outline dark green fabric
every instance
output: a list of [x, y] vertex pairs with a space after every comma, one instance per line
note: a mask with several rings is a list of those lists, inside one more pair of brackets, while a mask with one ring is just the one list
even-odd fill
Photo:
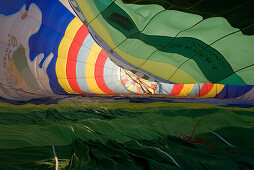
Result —
[[254, 27], [248, 27], [253, 24], [254, 19], [254, 15], [252, 15], [252, 14], [254, 7], [254, 1], [252, 0], [245, 1], [239, 0], [233, 0], [235, 1], [227, 0], [186, 0], [182, 1], [174, 0], [137, 0], [124, 0], [122, 1], [126, 3], [145, 4], [157, 4], [162, 6], [166, 9], [173, 9], [177, 10], [196, 14], [201, 15], [205, 18], [214, 17], [223, 17], [227, 19], [228, 21], [233, 27], [240, 28], [244, 34], [254, 35]]
[[[217, 83], [221, 81], [226, 77], [233, 75], [234, 71], [228, 62], [221, 53], [212, 47], [196, 38], [188, 37], [175, 37], [161, 36], [147, 35], [139, 31], [135, 23], [127, 13], [113, 2], [101, 15], [110, 25], [120, 32], [126, 37], [130, 39], [136, 40], [138, 39], [146, 44], [151, 46], [160, 51], [166, 53], [175, 53], [183, 56], [190, 59], [193, 59], [201, 71], [205, 76], [211, 83]], [[234, 76], [236, 84], [241, 85], [247, 85], [238, 75]], [[171, 64], [171, 59], [166, 57], [161, 60], [161, 62]], [[130, 51], [130, 53], [133, 57], [137, 51]], [[146, 59], [146, 61], [150, 59], [151, 55]], [[184, 62], [178, 65], [182, 65], [186, 62]], [[145, 62], [140, 66], [138, 67], [142, 67]], [[168, 81], [172, 76], [168, 77]], [[96, 4], [97, 1], [93, 2]]]
[[[81, 103], [63, 103], [59, 104], [45, 105], [35, 105], [29, 104], [20, 106], [2, 103], [0, 103], [0, 169], [55, 169], [55, 161], [52, 146], [54, 146], [59, 162], [59, 169], [78, 169], [178, 169], [177, 164], [182, 168], [187, 169], [254, 169], [254, 125], [253, 108], [220, 107], [202, 104], [152, 103], [148, 104], [122, 103], [114, 103], [110, 104], [106, 103], [89, 104]], [[218, 134], [230, 144], [227, 144], [213, 133]], [[167, 154], [171, 156], [177, 163], [172, 160]]]

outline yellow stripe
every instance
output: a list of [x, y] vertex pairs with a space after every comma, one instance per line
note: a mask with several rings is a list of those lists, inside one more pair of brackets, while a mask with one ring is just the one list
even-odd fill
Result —
[[147, 81], [147, 80], [142, 79], [142, 82], [149, 86], [150, 88], [152, 85], [152, 83]]
[[129, 81], [133, 79], [131, 77], [127, 77], [128, 82]]
[[121, 76], [127, 75], [125, 71], [121, 71], [120, 73], [120, 77]]
[[154, 89], [152, 87], [152, 83], [144, 79], [140, 80], [150, 88], [146, 89], [153, 94], [155, 93]]
[[79, 29], [83, 24], [76, 16], [70, 23], [67, 28], [65, 32], [64, 36], [60, 43], [58, 51], [58, 58], [56, 64], [56, 73], [59, 83], [64, 90], [69, 93], [73, 94], [77, 94], [77, 93], [73, 91], [68, 82], [67, 76], [66, 73], [66, 67], [69, 49], [72, 42], [76, 34]]
[[226, 85], [219, 84], [215, 84], [217, 87], [217, 92], [216, 93], [218, 94], [222, 91], [225, 86]]
[[192, 91], [194, 84], [184, 84], [183, 88], [178, 96], [186, 96]]
[[132, 83], [127, 89], [132, 92], [134, 87], [134, 85]]
[[87, 57], [85, 69], [86, 79], [86, 81], [90, 90], [95, 93], [98, 94], [105, 94], [98, 86], [96, 82], [94, 74], [95, 72], [95, 64], [99, 54], [102, 49], [97, 43], [94, 43], [94, 44], [91, 49]]
[[150, 93], [151, 92], [153, 95], [155, 91], [154, 90], [154, 89], [150, 88], [148, 89]]
[[210, 90], [210, 92], [200, 98], [211, 98], [216, 96], [224, 87], [224, 85], [218, 84], [214, 84], [213, 88]]

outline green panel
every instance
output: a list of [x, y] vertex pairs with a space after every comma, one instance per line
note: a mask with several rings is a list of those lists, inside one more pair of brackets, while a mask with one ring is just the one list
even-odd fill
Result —
[[250, 66], [241, 70], [236, 73], [238, 75], [242, 77], [242, 78], [246, 83], [247, 84], [254, 84], [254, 80], [250, 78], [249, 79], [250, 75], [254, 75], [254, 66], [252, 66], [254, 65]]
[[[146, 60], [148, 56], [152, 54], [155, 50], [156, 52], [156, 48], [152, 46], [150, 46], [146, 44], [141, 40], [137, 39], [128, 39], [121, 44], [117, 47], [123, 51], [128, 52], [129, 55], [134, 56], [138, 56], [138, 58]], [[143, 63], [135, 63], [132, 61], [129, 62], [135, 65], [139, 66]], [[134, 50], [129, 50], [132, 49]]]
[[179, 32], [190, 29], [191, 28], [196, 24], [202, 21], [202, 17], [198, 15], [195, 15], [182, 12], [173, 10], [167, 10], [160, 13], [153, 18], [152, 19], [147, 26], [144, 31], [142, 31], [143, 34], [148, 35], [157, 35], [162, 36], [175, 37]]
[[183, 70], [188, 73], [193, 77], [194, 80], [195, 78], [196, 83], [201, 82], [209, 82], [206, 78], [202, 73], [198, 66], [197, 66], [196, 62], [192, 60], [188, 60], [188, 64], [184, 64], [176, 71], [174, 75], [171, 75], [173, 76], [168, 79], [172, 81], [177, 79], [179, 81], [177, 82], [182, 81], [185, 83], [183, 84], [191, 84], [192, 81], [188, 80], [185, 76], [182, 75], [181, 77], [181, 72], [178, 70]]
[[239, 30], [240, 29], [233, 28], [227, 21], [227, 20], [221, 17], [213, 17], [215, 18], [211, 18], [204, 20], [198, 24], [194, 26], [194, 27], [182, 32], [177, 36], [180, 37], [194, 37], [202, 41], [206, 44], [208, 44], [208, 45], [221, 38], [224, 36]]
[[248, 77], [250, 77], [251, 74], [251, 76], [254, 75], [254, 66], [252, 66], [254, 65], [250, 66], [236, 72], [237, 73], [233, 74], [230, 76], [226, 78], [220, 82], [217, 83], [224, 84], [230, 84], [228, 83], [234, 84], [238, 84], [238, 82], [236, 82], [236, 77], [235, 79], [236, 75], [235, 74], [236, 74], [241, 77], [243, 81], [247, 84], [254, 84], [254, 80]]
[[123, 9], [128, 14], [135, 24], [138, 30], [141, 31], [146, 27], [149, 22], [149, 25], [151, 21], [150, 21], [153, 17], [158, 15], [165, 11], [161, 6], [157, 5], [142, 5], [128, 4], [124, 4], [120, 2], [122, 1], [116, 1], [116, 4]]
[[[91, 0], [76, 0], [76, 1], [81, 9], [86, 18], [87, 22], [90, 23], [92, 21], [103, 11], [112, 3], [112, 0], [95, 1]], [[85, 6], [89, 6], [89, 11], [88, 9], [87, 11], [88, 8]]]
[[[253, 24], [254, 14], [253, 16], [254, 1], [230, 0], [201, 0], [203, 1], [197, 0], [186, 0], [182, 1], [176, 0], [137, 0], [124, 0], [122, 1], [126, 3], [143, 4], [158, 4], [162, 6], [166, 9], [175, 9], [181, 11], [190, 13], [200, 15], [205, 18], [218, 17], [223, 17], [227, 19], [228, 21], [233, 27], [242, 29], [243, 33], [246, 35], [253, 35], [254, 33], [254, 27], [248, 27], [249, 26]], [[247, 27], [249, 29], [243, 29]]]
[[[226, 60], [230, 62], [231, 67], [236, 71], [246, 67], [247, 66], [254, 64], [254, 47], [253, 49], [254, 41], [254, 36], [250, 36], [244, 35], [240, 32], [238, 32], [226, 37], [212, 45], [212, 47], [213, 47], [220, 51], [220, 53], [224, 56]], [[254, 79], [253, 74], [249, 73], [249, 79]]]
[[[252, 38], [242, 35], [235, 39], [234, 38], [224, 41], [230, 37], [234, 36], [234, 32], [240, 30], [231, 26], [226, 19], [219, 17], [209, 18], [202, 21], [202, 16], [171, 10], [167, 11], [155, 4], [149, 5], [124, 4], [121, 0], [117, 0], [105, 9], [91, 24], [91, 25], [102, 39], [124, 59], [137, 67], [141, 67], [147, 71], [166, 80], [173, 76], [178, 76], [183, 74], [171, 75], [171, 71], [167, 76], [167, 72], [159, 72], [158, 69], [165, 71], [166, 65], [175, 68], [180, 67], [180, 71], [189, 76], [188, 82], [192, 83], [198, 82], [203, 83], [210, 82], [214, 83], [221, 82], [224, 78], [228, 77], [238, 70], [253, 62], [251, 55], [254, 49], [250, 47], [253, 42]], [[242, 85], [246, 83], [235, 73], [234, 80], [234, 84]], [[147, 66], [143, 66], [144, 62], [149, 60], [157, 62], [153, 69]], [[237, 57], [246, 52], [248, 54], [241, 64], [237, 64]], [[184, 78], [178, 78], [177, 83], [187, 82]], [[239, 41], [243, 42], [241, 48], [235, 44]], [[171, 59], [172, 53], [179, 58]], [[102, 6], [98, 4], [99, 12]], [[194, 68], [189, 71], [188, 68]], [[230, 83], [229, 80], [224, 82]], [[193, 66], [193, 60], [195, 63]]]

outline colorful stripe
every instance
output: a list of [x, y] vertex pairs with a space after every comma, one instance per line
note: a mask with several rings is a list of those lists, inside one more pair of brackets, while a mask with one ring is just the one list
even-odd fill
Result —
[[127, 71], [121, 71], [120, 74], [121, 79], [121, 83], [130, 91], [137, 94], [142, 94], [147, 93], [154, 94], [156, 89], [157, 89], [157, 85], [153, 84], [153, 83], [141, 78], [138, 76], [131, 73]]
[[91, 49], [88, 55], [86, 65], [85, 71], [87, 83], [90, 90], [95, 93], [98, 94], [107, 94], [101, 90], [98, 86], [94, 74], [95, 76], [95, 64], [97, 60], [99, 54], [102, 49], [97, 43], [94, 43], [94, 44]]
[[106, 84], [104, 78], [104, 69], [106, 61], [108, 57], [106, 53], [97, 45], [89, 33], [86, 27], [82, 23], [81, 21], [76, 18], [74, 18], [70, 23], [67, 28], [64, 36], [59, 46], [59, 50], [58, 51], [59, 55], [56, 66], [56, 71], [59, 82], [63, 89], [67, 92], [73, 94], [95, 93], [98, 94], [115, 94]]
[[67, 77], [66, 68], [69, 50], [69, 49], [76, 34], [79, 29], [83, 24], [76, 16], [70, 23], [67, 28], [65, 32], [64, 36], [61, 42], [60, 43], [58, 51], [58, 58], [56, 64], [56, 72], [59, 83], [66, 92], [74, 94], [77, 94], [71, 87], [69, 84]]
[[111, 61], [109, 57], [108, 57], [105, 63], [103, 75], [105, 78], [104, 80], [106, 85], [110, 88], [113, 92], [121, 94], [123, 93], [126, 94], [130, 93], [124, 86], [121, 82], [121, 78], [120, 75], [121, 69]]
[[183, 88], [184, 86], [184, 84], [175, 84], [170, 94], [170, 95], [174, 96], [178, 96]]
[[132, 79], [129, 77], [126, 78], [121, 81], [123, 85], [124, 85]]
[[101, 50], [101, 51], [96, 62], [95, 67], [95, 79], [98, 86], [102, 91], [108, 94], [118, 94], [109, 89], [105, 83], [103, 74], [104, 70], [104, 66], [106, 61], [108, 57], [105, 51], [103, 50]]
[[88, 34], [83, 43], [79, 51], [77, 59], [76, 72], [77, 81], [79, 86], [82, 91], [89, 93], [95, 93], [91, 91], [88, 86], [85, 75], [86, 75], [85, 69], [86, 67], [86, 63], [87, 57], [91, 49], [95, 42], [94, 41], [90, 34]]
[[[157, 85], [153, 84], [153, 82], [148, 81], [141, 78], [133, 74], [126, 71], [122, 71], [120, 72], [121, 78], [121, 83], [130, 91], [139, 94], [148, 93], [146, 92], [154, 94], [158, 86], [160, 90], [155, 93], [158, 94], [168, 94], [172, 96], [187, 97], [196, 97], [209, 98], [214, 97], [223, 90], [224, 86], [225, 85], [208, 83], [192, 84], [168, 84], [164, 83]], [[133, 81], [132, 78], [136, 80], [138, 81]], [[138, 85], [140, 85], [140, 89], [139, 87]]]
[[132, 92], [133, 92], [133, 89], [136, 83], [134, 80], [128, 87], [127, 89]]
[[208, 98], [215, 97], [219, 92], [220, 94], [220, 92], [224, 87], [225, 85], [218, 84], [214, 84], [214, 86], [212, 88], [206, 95], [202, 96], [202, 98]]
[[67, 63], [66, 68], [66, 72], [69, 84], [73, 90], [74, 91], [77, 93], [82, 94], [86, 94], [80, 88], [77, 81], [76, 73], [76, 69], [77, 57], [80, 49], [84, 40], [89, 33], [87, 29], [84, 25], [82, 25], [76, 34], [71, 45], [69, 50]]
[[201, 87], [200, 91], [198, 95], [196, 95], [196, 97], [200, 97], [204, 96], [209, 93], [212, 89], [214, 85], [215, 84], [209, 83], [204, 83], [202, 89]]
[[194, 84], [184, 84], [184, 86], [179, 95], [177, 96], [187, 96], [192, 90], [194, 86]]
[[137, 90], [137, 94], [142, 94], [142, 91], [140, 85], [138, 84]]
[[198, 93], [199, 95], [199, 92], [203, 85], [203, 83], [197, 83], [199, 84], [194, 84], [193, 88], [192, 89], [187, 96], [190, 97], [195, 97]]

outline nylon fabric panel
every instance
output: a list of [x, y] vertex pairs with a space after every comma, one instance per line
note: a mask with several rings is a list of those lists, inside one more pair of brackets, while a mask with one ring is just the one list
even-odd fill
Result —
[[224, 87], [224, 85], [218, 84], [214, 84], [214, 86], [212, 88], [206, 95], [200, 97], [205, 98], [215, 97], [219, 92], [220, 94], [220, 92]]
[[60, 85], [64, 88], [66, 92], [76, 94], [75, 90], [74, 92], [73, 90], [69, 84], [68, 79], [66, 72], [66, 67], [69, 49], [74, 38], [77, 32], [82, 25], [83, 25], [81, 21], [76, 17], [70, 22], [70, 23], [66, 30], [65, 34], [59, 46], [58, 55], [59, 56], [57, 60], [56, 67], [56, 71], [57, 75]]
[[76, 72], [77, 58], [78, 54], [84, 40], [89, 33], [87, 29], [83, 24], [79, 29], [74, 38], [70, 47], [68, 55], [68, 59], [67, 63], [66, 72], [68, 80], [69, 83], [71, 87], [76, 93], [85, 94], [80, 88], [77, 81]]
[[86, 64], [87, 58], [91, 49], [95, 42], [94, 41], [90, 34], [88, 34], [85, 39], [79, 51], [77, 59], [76, 71], [77, 81], [79, 86], [81, 90], [87, 93], [93, 93], [88, 86], [86, 78]]
[[202, 87], [199, 92], [198, 97], [201, 97], [205, 95], [210, 92], [211, 89], [213, 88], [214, 84], [210, 83], [204, 83]]
[[105, 83], [104, 79], [106, 78], [108, 78], [103, 76], [104, 66], [105, 68], [105, 63], [108, 57], [104, 50], [101, 50], [95, 65], [95, 79], [97, 84], [99, 88], [107, 94], [116, 94], [116, 93], [110, 90]]
[[[216, 83], [234, 85], [247, 85], [246, 81], [251, 82], [250, 76], [252, 71], [246, 70], [246, 74], [240, 75], [234, 72], [249, 66], [253, 63], [252, 57], [244, 55], [250, 61], [244, 60], [237, 64], [237, 59], [246, 52], [251, 55], [253, 50], [251, 47], [253, 40], [253, 36], [246, 36], [242, 34], [238, 28], [232, 27], [228, 21], [222, 17], [203, 18], [202, 15], [192, 14], [192, 12], [185, 12], [174, 10], [156, 10], [161, 7], [151, 2], [151, 5], [139, 5], [122, 3], [122, 1], [117, 0], [110, 4], [104, 4], [97, 0], [92, 2], [88, 12], [84, 8], [82, 9], [84, 14], [90, 13], [95, 16], [89, 21], [89, 25], [94, 35], [105, 41], [104, 46], [109, 50], [106, 52], [111, 52], [113, 57], [118, 58], [119, 66], [121, 62], [133, 68], [134, 70], [140, 68], [151, 73], [150, 75], [157, 80], [161, 79], [168, 81], [182, 84], [205, 83]], [[243, 42], [243, 47], [236, 45], [237, 40]], [[230, 53], [232, 46], [238, 53]], [[80, 7], [82, 7], [81, 1], [78, 1]], [[232, 79], [226, 79], [233, 74]], [[172, 22], [171, 24], [164, 24]], [[184, 79], [178, 77], [185, 77]]]
[[86, 67], [85, 70], [87, 83], [90, 90], [97, 94], [107, 94], [101, 90], [98, 86], [95, 79], [95, 64], [97, 60], [99, 54], [102, 49], [95, 43], [94, 44], [91, 49], [88, 55], [86, 63]]
[[192, 90], [194, 86], [194, 84], [184, 84], [184, 86], [179, 95], [177, 96], [188, 96], [188, 95]]
[[172, 91], [171, 91], [170, 95], [174, 96], [178, 96], [181, 92], [184, 86], [184, 84], [175, 84], [173, 87]]

